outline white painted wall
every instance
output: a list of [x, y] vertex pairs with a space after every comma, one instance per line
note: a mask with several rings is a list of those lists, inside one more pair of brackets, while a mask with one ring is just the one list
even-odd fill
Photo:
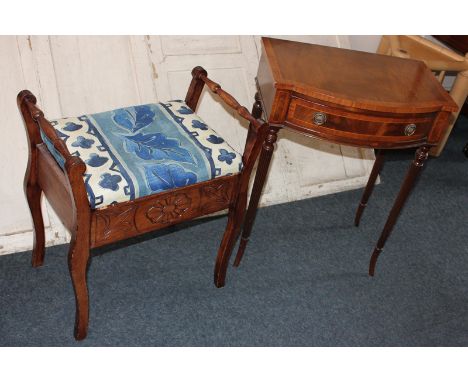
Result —
[[[256, 36], [5, 36], [0, 38], [0, 80], [2, 84], [0, 95], [0, 111], [2, 118], [0, 133], [4, 139], [0, 153], [0, 254], [30, 249], [32, 245], [31, 222], [22, 187], [27, 158], [26, 136], [16, 105], [16, 94], [22, 89], [30, 89], [38, 98], [38, 102], [48, 118], [79, 115], [131, 105], [184, 97], [191, 77], [190, 72], [195, 65], [202, 65], [207, 69], [210, 76], [250, 109], [255, 91], [254, 80], [258, 66], [260, 37]], [[262, 200], [262, 205], [271, 205], [363, 186], [371, 167], [373, 155], [371, 151], [340, 146], [309, 138], [284, 130], [280, 136], [281, 141], [276, 151], [266, 188]], [[204, 92], [198, 113], [238, 150], [242, 150], [247, 128], [209, 94]], [[372, 39], [355, 36], [281, 36], [301, 41], [348, 48], [371, 49]], [[61, 244], [68, 241], [70, 237], [50, 207], [44, 203], [47, 245]]]
[[348, 36], [350, 47], [351, 49], [356, 50], [370, 52], [374, 53], [377, 49], [381, 39], [381, 35], [351, 35]]

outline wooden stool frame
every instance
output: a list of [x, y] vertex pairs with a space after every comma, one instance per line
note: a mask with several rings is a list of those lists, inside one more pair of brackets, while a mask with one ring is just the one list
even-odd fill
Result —
[[[87, 283], [87, 268], [89, 263], [90, 249], [166, 227], [201, 216], [228, 209], [228, 221], [217, 256], [214, 272], [214, 282], [217, 287], [224, 286], [229, 257], [239, 234], [246, 207], [249, 180], [269, 127], [256, 112], [254, 117], [218, 84], [210, 80], [202, 67], [195, 67], [192, 72], [192, 78], [185, 100], [188, 106], [195, 111], [202, 91], [205, 85], [240, 116], [250, 122], [242, 159], [243, 167], [239, 173], [155, 194], [93, 210], [90, 207], [83, 178], [86, 166], [82, 159], [71, 154], [41, 110], [36, 105], [36, 97], [28, 90], [21, 91], [16, 99], [24, 121], [29, 143], [29, 160], [25, 176], [24, 187], [34, 226], [34, 242], [32, 254], [32, 267], [39, 267], [44, 263], [45, 241], [44, 223], [41, 208], [41, 196], [44, 194], [65, 226], [72, 233], [68, 258], [69, 271], [74, 289], [76, 303], [75, 338], [80, 341], [87, 336], [89, 316], [89, 301]], [[59, 166], [44, 144], [40, 134], [41, 129], [65, 161], [64, 170]], [[154, 219], [150, 211], [158, 210], [158, 219]]]

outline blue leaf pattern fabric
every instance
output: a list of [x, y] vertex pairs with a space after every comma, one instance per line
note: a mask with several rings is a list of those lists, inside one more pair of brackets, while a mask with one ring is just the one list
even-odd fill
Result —
[[233, 160], [236, 156], [236, 154], [232, 152], [228, 152], [227, 150], [223, 149], [220, 150], [220, 154], [218, 157], [219, 160], [227, 163], [228, 164], [232, 164]]
[[105, 157], [99, 156], [99, 155], [95, 153], [91, 153], [89, 159], [86, 160], [85, 163], [90, 166], [93, 167], [99, 167], [105, 164], [109, 159]]
[[136, 106], [132, 108], [127, 108], [115, 110], [113, 118], [116, 123], [120, 126], [133, 132], [135, 132], [147, 126], [152, 123], [155, 114], [148, 105], [144, 105], [140, 106]]
[[[72, 155], [80, 156], [87, 165], [84, 180], [91, 208], [96, 209], [148, 195], [205, 181], [218, 177], [238, 173], [242, 168], [242, 157], [229, 145], [182, 101], [178, 100], [161, 103], [133, 106], [100, 113], [51, 121], [59, 136], [65, 143]], [[41, 132], [43, 139], [60, 166], [64, 166], [63, 158], [52, 150], [53, 146]]]
[[65, 128], [64, 126], [63, 130], [68, 131], [75, 131], [81, 129], [83, 125], [70, 122], [68, 123], [66, 123]]
[[192, 123], [192, 127], [196, 129], [205, 130], [205, 131], [208, 130], [208, 126], [204, 123], [198, 120], [193, 120]]
[[212, 134], [207, 138], [208, 142], [215, 144], [220, 144], [224, 142], [224, 139], [215, 135]]
[[178, 140], [167, 138], [164, 134], [158, 133], [144, 135], [144, 134], [139, 133], [133, 136], [125, 136], [126, 140], [126, 148], [128, 152], [133, 152], [139, 157], [146, 160], [153, 159], [159, 160], [164, 159], [170, 159], [190, 163], [194, 163], [193, 159], [189, 151], [181, 147]]
[[79, 147], [87, 149], [91, 148], [95, 141], [92, 139], [87, 139], [82, 136], [78, 136], [75, 142], [72, 143], [72, 146], [75, 147]]
[[167, 165], [163, 164], [157, 164], [150, 167], [145, 167], [145, 171], [149, 186], [154, 191], [167, 190], [179, 187], [181, 187], [196, 183], [197, 177], [195, 173], [185, 171], [180, 165], [174, 164]]
[[178, 111], [178, 113], [185, 115], [188, 114], [193, 114], [193, 111], [189, 108], [186, 106], [182, 106]]
[[108, 173], [105, 173], [101, 175], [101, 179], [99, 183], [100, 186], [104, 188], [110, 189], [114, 191], [118, 191], [119, 187], [118, 183], [122, 180], [122, 177], [118, 175], [112, 175]]

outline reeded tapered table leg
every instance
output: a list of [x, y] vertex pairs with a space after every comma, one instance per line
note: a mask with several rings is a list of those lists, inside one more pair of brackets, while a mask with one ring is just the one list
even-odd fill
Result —
[[248, 208], [245, 218], [242, 233], [238, 250], [234, 263], [234, 266], [238, 267], [242, 258], [250, 236], [256, 215], [258, 204], [265, 182], [274, 149], [274, 144], [277, 139], [277, 134], [280, 128], [277, 126], [271, 126], [265, 139], [260, 156], [256, 174]]
[[414, 184], [428, 157], [429, 146], [423, 146], [417, 149], [415, 156], [405, 178], [398, 195], [387, 219], [386, 223], [372, 255], [369, 266], [369, 275], [374, 277], [375, 268], [378, 257], [382, 251], [386, 241], [390, 234], [399, 215], [401, 210], [405, 203], [409, 194], [412, 189]]
[[382, 168], [384, 161], [384, 150], [378, 150], [376, 154], [376, 159], [363, 194], [356, 213], [354, 223], [356, 227], [359, 226], [361, 216], [364, 210], [373, 191], [376, 180]]

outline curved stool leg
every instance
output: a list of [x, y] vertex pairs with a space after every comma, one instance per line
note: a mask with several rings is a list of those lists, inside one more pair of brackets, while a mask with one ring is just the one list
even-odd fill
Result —
[[45, 233], [43, 217], [41, 207], [41, 200], [42, 190], [37, 186], [26, 184], [26, 196], [33, 222], [34, 241], [32, 253], [32, 266], [37, 267], [42, 266], [44, 261], [45, 247]]
[[377, 177], [381, 171], [384, 161], [384, 150], [378, 150], [374, 164], [366, 186], [360, 202], [355, 216], [354, 223], [356, 227], [359, 226], [360, 220], [363, 212], [373, 191]]
[[236, 240], [239, 234], [240, 230], [239, 226], [241, 219], [236, 218], [235, 209], [231, 209], [228, 216], [228, 221], [227, 225], [218, 253], [215, 266], [214, 275], [214, 282], [216, 287], [220, 288], [224, 286], [226, 277], [227, 269], [230, 257]]
[[36, 145], [42, 143], [38, 126], [33, 119], [25, 102], [29, 102], [36, 105], [36, 98], [30, 91], [24, 90], [17, 95], [17, 103], [25, 124], [29, 149], [28, 162], [27, 168], [25, 174], [23, 186], [28, 205], [30, 210], [33, 222], [34, 240], [32, 255], [32, 266], [37, 267], [41, 266], [44, 260], [45, 244], [45, 235], [44, 224], [41, 207], [41, 199], [42, 191], [38, 184], [37, 177], [38, 177], [37, 168], [38, 167], [37, 160], [38, 153]]
[[415, 156], [405, 178], [398, 195], [390, 212], [383, 230], [371, 257], [369, 268], [369, 275], [374, 277], [376, 263], [379, 255], [382, 251], [385, 244], [401, 211], [414, 184], [428, 157], [429, 146], [423, 146], [417, 149]]
[[243, 220], [246, 206], [247, 196], [247, 190], [239, 195], [233, 207], [229, 210], [227, 226], [219, 249], [216, 261], [214, 275], [214, 284], [219, 288], [224, 286], [229, 259], [232, 253], [233, 248], [240, 233], [242, 220]]
[[68, 261], [69, 270], [75, 294], [76, 308], [74, 335], [77, 340], [81, 340], [86, 337], [88, 328], [89, 312], [89, 302], [86, 273], [89, 259], [89, 235], [85, 233], [81, 234], [78, 230], [73, 236], [70, 245]]

